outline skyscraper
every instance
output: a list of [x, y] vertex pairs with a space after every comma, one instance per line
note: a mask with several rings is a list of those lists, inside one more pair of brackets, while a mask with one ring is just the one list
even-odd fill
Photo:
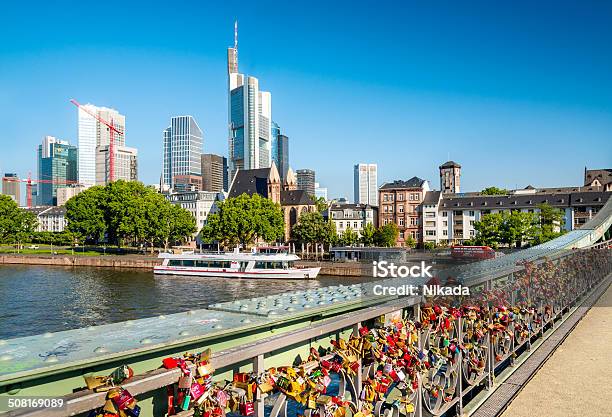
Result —
[[378, 205], [377, 167], [377, 164], [369, 164], [361, 163], [354, 166], [354, 204], [368, 204], [374, 206]]
[[2, 194], [9, 196], [20, 206], [20, 196], [21, 196], [20, 192], [21, 184], [19, 179], [16, 173], [6, 173], [2, 179]]
[[187, 115], [172, 117], [170, 125], [163, 133], [163, 168], [162, 175], [163, 185], [179, 192], [186, 191], [198, 191], [202, 189], [202, 162], [203, 134], [196, 121], [192, 116]]
[[280, 175], [282, 183], [286, 178], [289, 167], [289, 138], [285, 135], [281, 134], [281, 130], [278, 124], [272, 121], [272, 127], [271, 131], [272, 133], [271, 148], [272, 160], [276, 165]]
[[309, 196], [315, 196], [315, 171], [310, 169], [301, 169], [296, 171], [297, 177], [297, 189], [305, 190]]
[[453, 161], [449, 161], [439, 166], [440, 178], [440, 188], [441, 192], [445, 194], [450, 193], [452, 194], [460, 192], [461, 165]]
[[227, 158], [219, 155], [211, 154], [202, 154], [201, 161], [202, 159], [202, 191], [208, 191], [215, 192], [228, 191], [228, 181]]
[[228, 49], [228, 87], [229, 155], [228, 162], [231, 181], [237, 169], [253, 169], [270, 167], [272, 159], [271, 154], [271, 93], [260, 90], [258, 78], [238, 73], [237, 23], [235, 23], [235, 33], [234, 46]]
[[63, 141], [51, 136], [45, 136], [41, 144], [38, 148], [38, 187], [37, 205], [57, 205], [57, 192], [58, 188], [63, 188], [77, 182], [78, 178], [77, 173], [77, 147], [70, 145], [67, 141]]
[[[119, 161], [125, 155], [126, 150], [121, 151], [120, 147], [125, 147], [125, 117], [113, 109], [88, 104], [78, 107], [78, 182], [86, 187], [97, 185], [105, 185], [110, 177], [109, 151], [110, 145], [110, 129], [87, 112], [95, 114], [104, 121], [111, 123], [124, 134], [114, 134], [115, 160]], [[127, 152], [135, 158], [137, 153], [134, 148], [127, 148]], [[114, 175], [114, 179], [129, 179], [124, 175]], [[115, 174], [123, 169], [119, 167], [120, 161], [115, 168]]]

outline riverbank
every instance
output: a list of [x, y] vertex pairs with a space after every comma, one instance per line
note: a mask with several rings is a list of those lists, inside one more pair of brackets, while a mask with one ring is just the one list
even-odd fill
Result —
[[[96, 256], [70, 255], [1, 254], [0, 255], [0, 264], [15, 265], [19, 264], [82, 267], [130, 268], [151, 270], [157, 265], [161, 265], [161, 260], [156, 257], [141, 255], [100, 255]], [[351, 277], [372, 276], [371, 268], [370, 264], [325, 262], [301, 261], [296, 264], [304, 267], [321, 266], [320, 274], [325, 275]]]

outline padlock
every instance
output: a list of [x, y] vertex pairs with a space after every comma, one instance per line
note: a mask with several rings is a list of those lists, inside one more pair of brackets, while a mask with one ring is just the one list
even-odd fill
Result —
[[239, 411], [241, 415], [246, 416], [250, 416], [254, 414], [254, 405], [253, 401], [244, 400], [240, 402], [239, 407]]

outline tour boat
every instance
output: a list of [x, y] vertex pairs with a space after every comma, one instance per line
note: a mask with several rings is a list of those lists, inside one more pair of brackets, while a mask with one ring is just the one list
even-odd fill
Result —
[[321, 267], [304, 268], [295, 266], [294, 262], [300, 259], [297, 255], [278, 250], [274, 247], [259, 248], [255, 253], [240, 253], [236, 251], [231, 253], [205, 254], [190, 253], [176, 254], [163, 253], [158, 256], [163, 260], [162, 264], [154, 267], [154, 274], [186, 275], [193, 276], [260, 279], [313, 279], [317, 277]]

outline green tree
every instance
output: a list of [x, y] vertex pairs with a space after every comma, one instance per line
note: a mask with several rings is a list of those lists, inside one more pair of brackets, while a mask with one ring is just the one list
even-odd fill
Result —
[[532, 243], [535, 244], [540, 244], [558, 237], [565, 233], [564, 227], [565, 221], [564, 213], [562, 210], [555, 208], [545, 202], [544, 204], [538, 205], [539, 212], [537, 214], [538, 218], [539, 228]]
[[529, 243], [535, 238], [538, 226], [538, 219], [536, 213], [523, 212], [516, 210], [510, 213], [504, 212], [501, 230], [501, 241], [511, 246], [521, 247], [523, 243]]
[[96, 186], [87, 189], [66, 201], [66, 208], [67, 230], [72, 233], [75, 239], [82, 241], [88, 241], [96, 243], [103, 239], [108, 227], [106, 222], [104, 209], [105, 205], [106, 195], [104, 187]]
[[427, 250], [434, 250], [436, 246], [437, 245], [433, 242], [429, 241], [428, 242], [424, 242], [424, 249]]
[[311, 197], [315, 204], [316, 210], [317, 212], [322, 213], [329, 208], [328, 203], [323, 197], [321, 197], [311, 196]]
[[15, 201], [7, 195], [0, 195], [0, 242], [14, 242], [19, 244], [27, 240], [31, 240], [34, 234], [37, 223], [36, 216], [31, 212], [20, 209]]
[[395, 223], [390, 223], [380, 227], [376, 231], [374, 237], [375, 244], [378, 246], [387, 247], [392, 247], [396, 245], [397, 239], [399, 235], [399, 229]]
[[488, 187], [484, 189], [481, 191], [481, 195], [506, 195], [508, 194], [508, 190], [492, 186], [493, 187]]
[[363, 228], [361, 234], [361, 243], [363, 243], [365, 247], [366, 246], [372, 246], [374, 243], [374, 239], [376, 231], [376, 229], [373, 224], [374, 223], [366, 223], [366, 224]]
[[410, 248], [412, 248], [416, 247], [417, 243], [417, 241], [410, 235], [408, 235], [405, 240], [405, 245]]
[[239, 243], [245, 246], [254, 242], [259, 239], [270, 242], [280, 239], [284, 233], [284, 221], [282, 212], [278, 204], [257, 194], [249, 195], [245, 193], [237, 197], [228, 199], [218, 203], [218, 210], [208, 216], [207, 223], [202, 229], [200, 233], [202, 239], [208, 242], [217, 241], [226, 245], [234, 245]]
[[351, 246], [355, 245], [358, 241], [358, 234], [352, 229], [353, 228], [347, 227], [340, 238], [341, 241], [343, 245], [347, 246]]
[[485, 245], [496, 249], [502, 241], [502, 228], [504, 221], [503, 215], [500, 213], [490, 213], [482, 216], [480, 220], [474, 223], [474, 227], [477, 232], [474, 242], [478, 245]]
[[291, 231], [292, 238], [300, 242], [307, 243], [320, 243], [331, 244], [335, 243], [337, 239], [335, 225], [331, 222], [325, 220], [320, 212], [309, 212], [301, 215]]

